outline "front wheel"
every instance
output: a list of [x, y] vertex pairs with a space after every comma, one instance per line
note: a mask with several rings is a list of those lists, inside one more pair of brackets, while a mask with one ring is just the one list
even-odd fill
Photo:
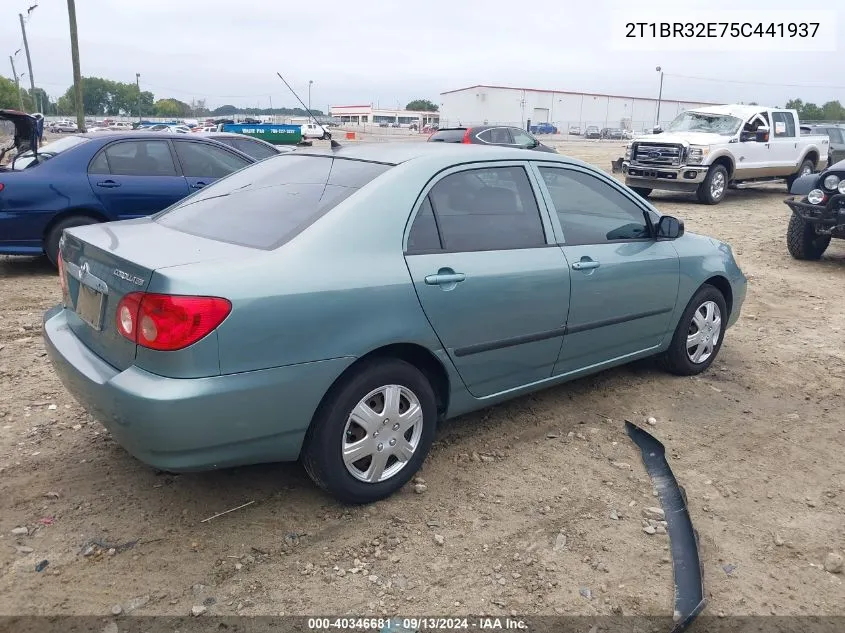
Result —
[[332, 390], [316, 414], [306, 438], [302, 459], [305, 469], [316, 484], [343, 502], [354, 504], [369, 503], [387, 497], [406, 484], [422, 464], [432, 444], [436, 430], [437, 412], [435, 394], [426, 376], [410, 363], [396, 359], [375, 359], [364, 364]]
[[713, 286], [705, 284], [696, 293], [690, 301], [677, 326], [670, 345], [663, 358], [666, 369], [676, 375], [689, 376], [701, 373], [707, 369], [715, 359], [721, 347], [728, 316], [725, 299], [721, 292]]
[[793, 212], [788, 225], [787, 234], [787, 248], [793, 258], [801, 260], [819, 260], [831, 242], [831, 235], [818, 235], [813, 225]]
[[714, 165], [709, 170], [705, 178], [698, 187], [697, 194], [699, 201], [705, 204], [714, 205], [722, 201], [728, 188], [728, 174], [726, 168], [722, 165]]

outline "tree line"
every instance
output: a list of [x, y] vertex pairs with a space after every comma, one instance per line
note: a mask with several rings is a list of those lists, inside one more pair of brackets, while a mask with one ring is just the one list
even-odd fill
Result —
[[806, 103], [798, 98], [787, 101], [785, 108], [790, 109], [795, 109], [798, 113], [800, 121], [845, 121], [845, 107], [838, 101], [829, 101], [820, 106], [813, 103]]
[[[112, 116], [171, 117], [175, 118], [228, 116], [236, 114], [263, 115], [283, 115], [306, 116], [306, 111], [301, 108], [241, 108], [228, 104], [212, 109], [208, 108], [204, 99], [187, 103], [174, 98], [156, 98], [151, 91], [140, 91], [137, 83], [125, 83], [97, 77], [82, 77], [84, 114], [97, 117]], [[41, 112], [47, 116], [56, 115], [73, 115], [76, 111], [76, 100], [73, 85], [54, 102], [43, 89], [28, 90], [22, 87], [18, 90], [12, 81], [0, 75], [0, 108], [21, 109], [27, 112]], [[313, 109], [313, 114], [319, 116], [324, 114], [321, 110]]]

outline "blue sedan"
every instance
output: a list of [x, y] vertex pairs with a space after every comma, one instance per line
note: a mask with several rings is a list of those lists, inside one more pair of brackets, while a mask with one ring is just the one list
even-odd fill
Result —
[[30, 150], [17, 156], [10, 170], [0, 170], [0, 254], [17, 255], [37, 255], [43, 252], [55, 263], [60, 238], [63, 230], [75, 226], [147, 216], [162, 210], [218, 179], [256, 162], [253, 158], [240, 151], [210, 139], [189, 137], [185, 135], [117, 132], [73, 135], [52, 142], [34, 152]]

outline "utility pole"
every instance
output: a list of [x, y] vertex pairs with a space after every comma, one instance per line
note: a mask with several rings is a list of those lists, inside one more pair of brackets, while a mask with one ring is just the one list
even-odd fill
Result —
[[30, 79], [31, 89], [34, 98], [34, 93], [35, 87], [33, 74], [31, 60], [25, 26], [23, 14], [21, 12], [19, 15], [24, 45], [28, 66], [28, 70]]
[[308, 87], [308, 109], [310, 112], [311, 108], [311, 87], [314, 83], [313, 80], [309, 80]]
[[661, 67], [657, 65], [656, 71], [660, 73], [660, 82], [658, 99], [657, 103], [656, 118], [655, 127], [659, 126], [659, 122], [660, 108], [662, 99], [663, 77], [663, 72]]
[[141, 99], [140, 82], [139, 84], [140, 77], [140, 73], [136, 73], [136, 84], [138, 91], [137, 105], [138, 109], [138, 122], [140, 123], [142, 119], [141, 106]]
[[14, 63], [14, 58], [10, 54], [9, 58], [13, 72], [14, 79], [17, 92], [19, 99], [20, 106], [20, 110], [23, 111], [24, 107], [22, 96], [20, 88], [19, 80]]
[[83, 89], [80, 65], [78, 39], [75, 5], [75, 0], [67, 0], [70, 29], [71, 49], [74, 81], [77, 121], [77, 125], [80, 132], [85, 132]]

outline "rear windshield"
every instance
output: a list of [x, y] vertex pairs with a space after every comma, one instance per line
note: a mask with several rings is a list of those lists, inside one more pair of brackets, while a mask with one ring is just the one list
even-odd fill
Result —
[[440, 142], [461, 143], [466, 131], [465, 129], [448, 129], [446, 130], [440, 130], [434, 133], [428, 140], [434, 142]]
[[15, 157], [13, 164], [14, 170], [21, 170], [31, 167], [36, 167], [35, 163], [39, 164], [67, 150], [89, 140], [85, 137], [81, 136], [68, 136], [51, 142], [39, 148], [37, 157], [31, 150], [22, 153]]
[[330, 157], [285, 154], [269, 158], [239, 171], [207, 187], [155, 216], [157, 222], [170, 228], [202, 237], [267, 250], [281, 246], [345, 199], [389, 169], [390, 165]]

